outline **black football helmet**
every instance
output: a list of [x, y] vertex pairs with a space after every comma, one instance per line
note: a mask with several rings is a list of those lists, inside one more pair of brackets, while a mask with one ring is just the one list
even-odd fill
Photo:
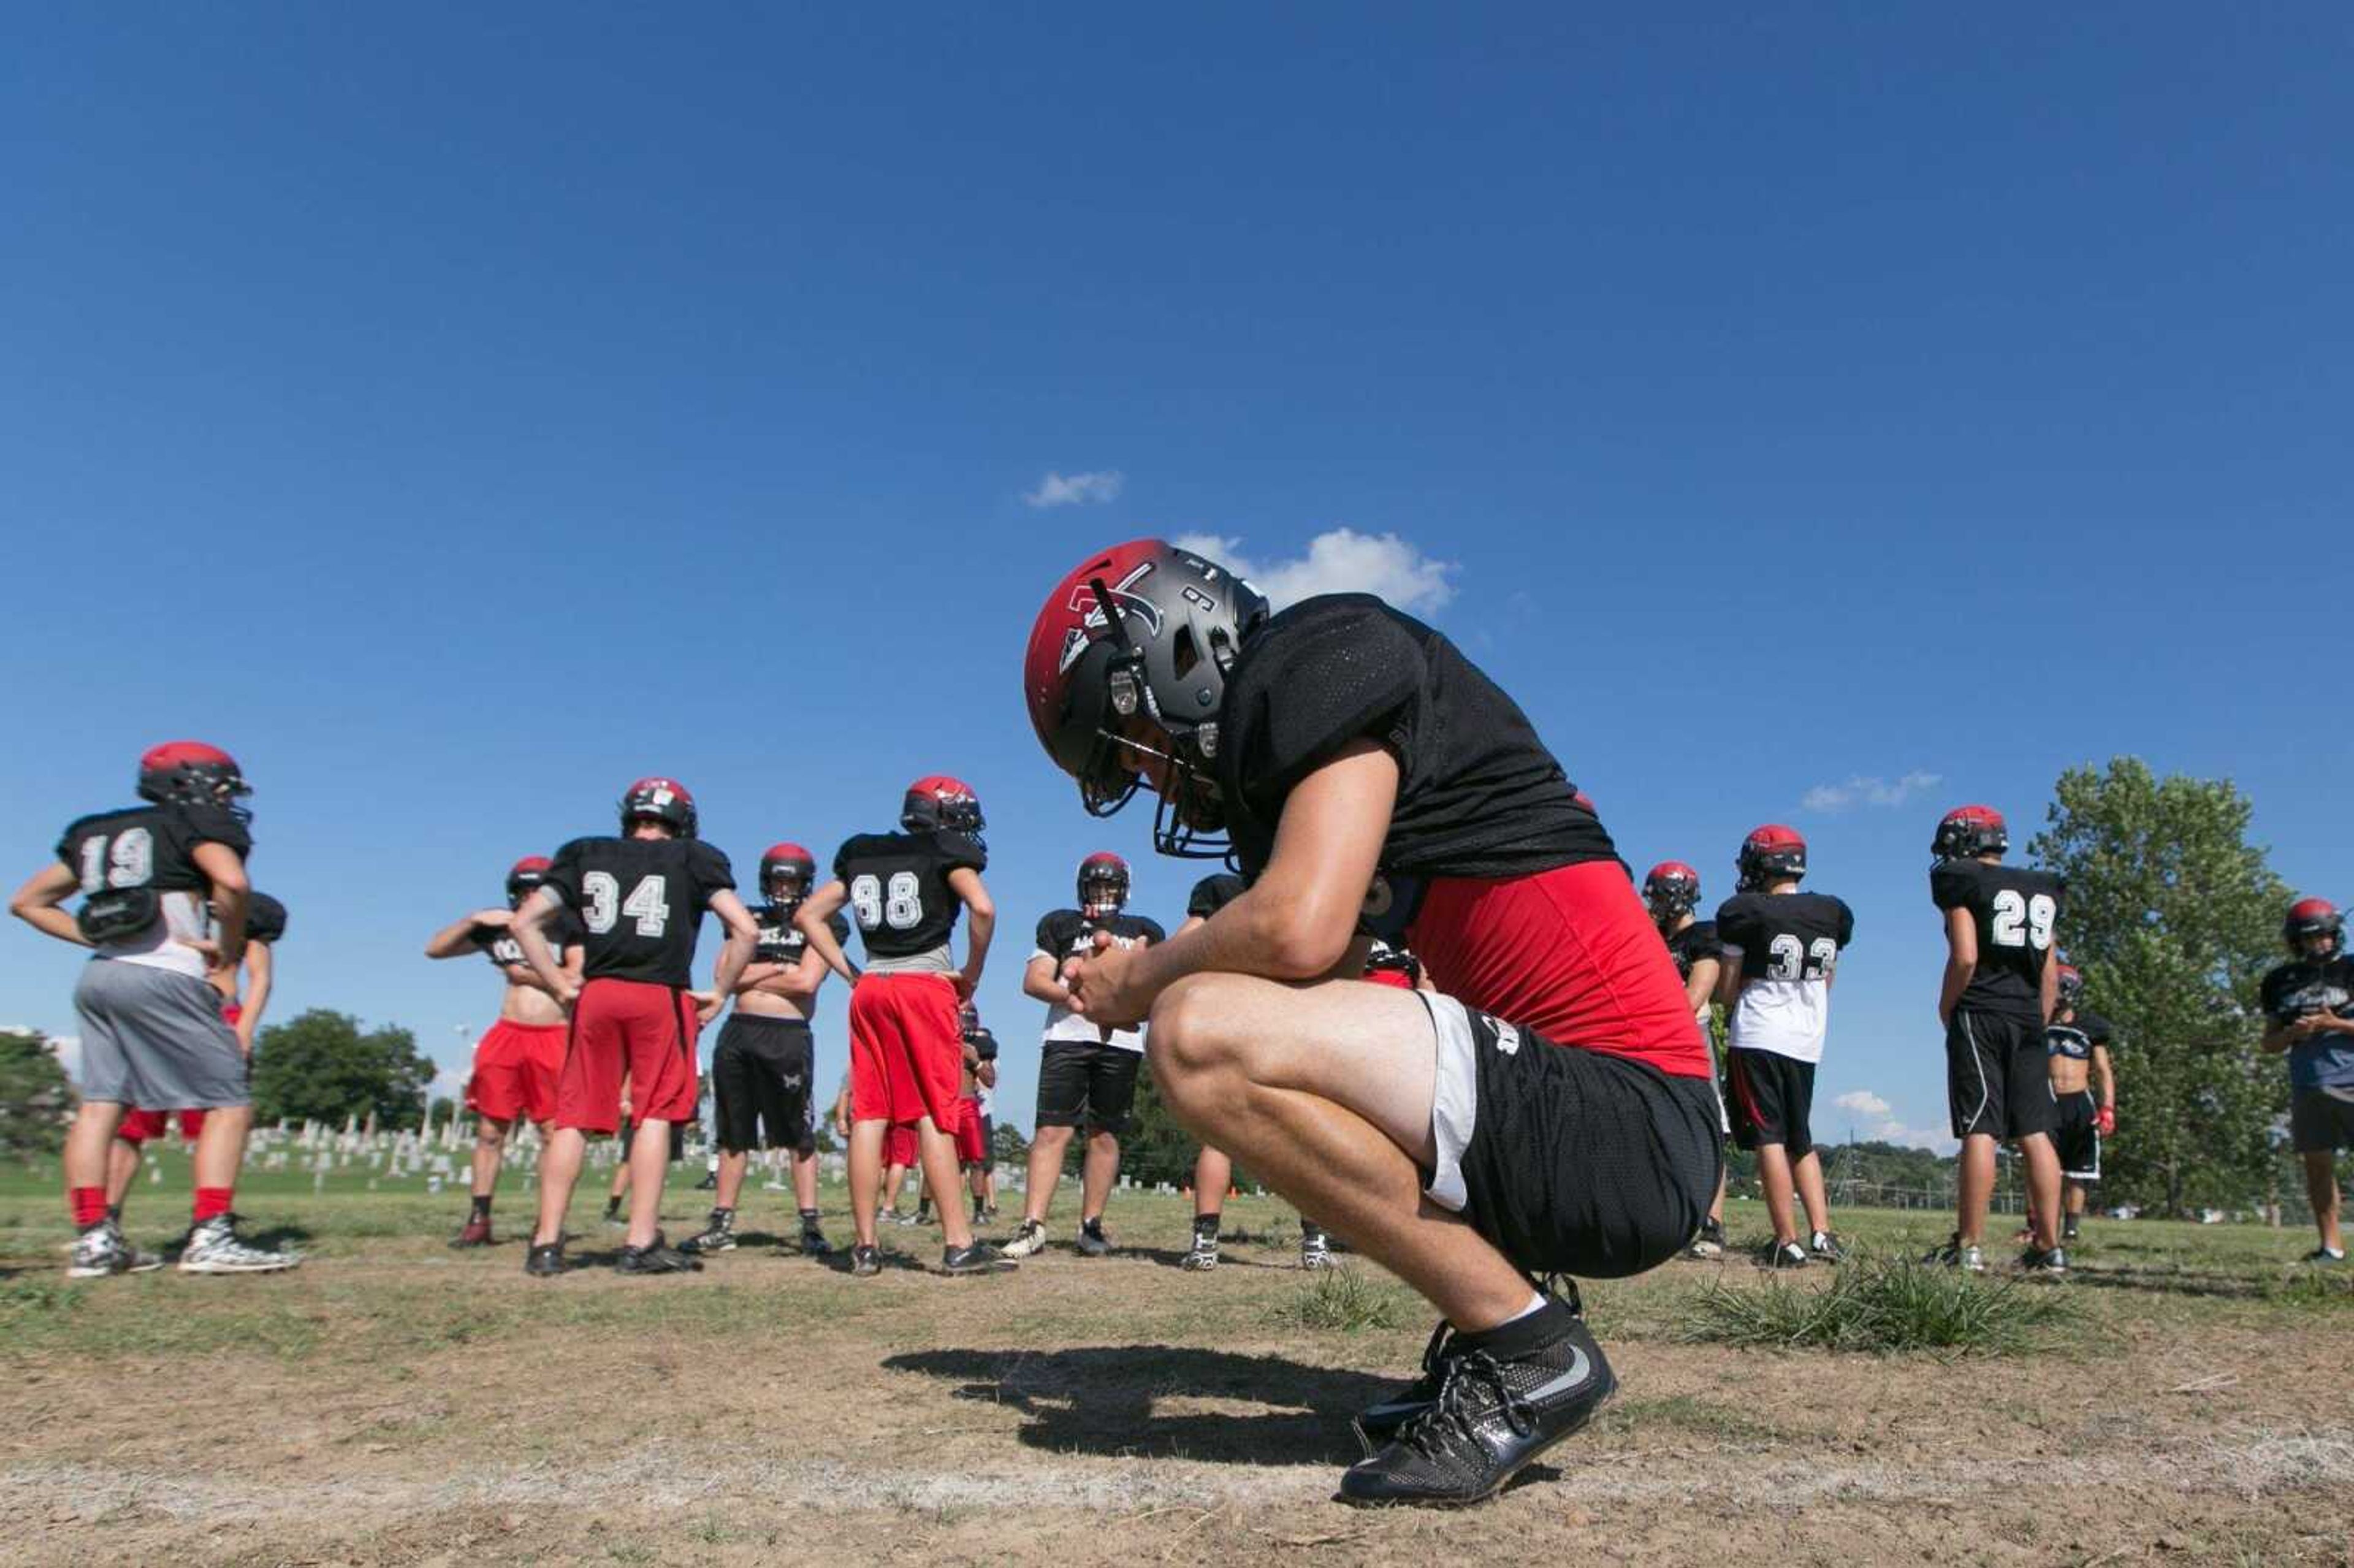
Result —
[[1737, 890], [1753, 891], [1780, 880], [1805, 877], [1808, 867], [1808, 851], [1805, 840], [1796, 830], [1782, 824], [1766, 824], [1753, 831], [1744, 840], [1736, 857]]
[[137, 792], [141, 798], [155, 802], [213, 805], [228, 809], [241, 821], [249, 820], [249, 813], [231, 803], [252, 791], [235, 759], [225, 751], [205, 743], [186, 740], [164, 743], [149, 748], [140, 758]]
[[2309, 897], [2296, 902], [2288, 911], [2284, 923], [2284, 938], [2292, 954], [2300, 958], [2310, 957], [2305, 943], [2312, 937], [2327, 937], [2329, 944], [2326, 956], [2334, 956], [2343, 950], [2343, 919], [2341, 914], [2327, 899]]
[[1114, 913], [1126, 904], [1130, 892], [1130, 871], [1123, 858], [1106, 851], [1088, 855], [1079, 865], [1076, 875], [1077, 900], [1082, 912], [1092, 916]]
[[636, 820], [652, 820], [667, 823], [680, 838], [694, 838], [697, 833], [699, 820], [694, 798], [685, 787], [673, 779], [657, 776], [639, 779], [630, 787], [620, 802], [620, 815], [624, 834]]
[[762, 895], [772, 906], [790, 908], [799, 905], [813, 887], [817, 866], [810, 851], [796, 842], [787, 842], [771, 845], [760, 857], [758, 872]]
[[2084, 990], [2084, 981], [2081, 971], [2073, 965], [2062, 962], [2058, 966], [2056, 984], [2058, 1006], [2073, 1010], [2080, 1005]]
[[918, 833], [947, 829], [980, 840], [986, 825], [981, 803], [973, 788], [950, 776], [934, 775], [919, 779], [908, 787], [904, 797], [901, 824], [905, 831]]
[[510, 909], [519, 909], [524, 901], [546, 882], [553, 863], [546, 856], [527, 856], [514, 863], [506, 877], [505, 891]]
[[1227, 853], [1225, 809], [1214, 778], [1225, 678], [1244, 642], [1271, 613], [1265, 596], [1224, 567], [1157, 538], [1116, 546], [1075, 567], [1056, 587], [1034, 620], [1024, 662], [1024, 696], [1038, 738], [1058, 767], [1076, 779], [1085, 810], [1102, 817], [1121, 809], [1150, 773], [1157, 794], [1153, 842], [1163, 854], [1219, 859]]
[[1677, 918], [1695, 909], [1702, 894], [1698, 872], [1687, 863], [1676, 861], [1665, 861], [1654, 866], [1647, 874], [1642, 890], [1650, 914], [1657, 922]]
[[1983, 805], [1965, 805], [1949, 811], [1942, 818], [1933, 840], [1933, 855], [1938, 862], [2007, 853], [2009, 846], [2007, 825], [2000, 812]]

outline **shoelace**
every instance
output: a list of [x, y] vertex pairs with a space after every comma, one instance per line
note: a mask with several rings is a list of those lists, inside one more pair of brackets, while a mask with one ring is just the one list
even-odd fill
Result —
[[1500, 1412], [1516, 1436], [1525, 1437], [1534, 1429], [1535, 1409], [1512, 1391], [1500, 1364], [1485, 1351], [1473, 1351], [1449, 1358], [1433, 1409], [1409, 1425], [1401, 1436], [1402, 1441], [1427, 1457], [1437, 1458], [1441, 1438], [1450, 1433], [1475, 1444], [1477, 1439], [1470, 1393], [1473, 1379], [1487, 1384], [1496, 1396]]

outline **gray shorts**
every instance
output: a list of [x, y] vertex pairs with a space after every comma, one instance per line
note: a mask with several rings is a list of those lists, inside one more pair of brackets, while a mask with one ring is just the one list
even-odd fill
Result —
[[244, 1107], [250, 1103], [247, 1062], [233, 1030], [222, 1018], [220, 994], [202, 979], [151, 966], [99, 958], [86, 964], [75, 995], [80, 1022], [83, 1099], [109, 1101], [155, 1110]]
[[2338, 1086], [2298, 1090], [2293, 1100], [2290, 1118], [2291, 1139], [2294, 1150], [2299, 1153], [2354, 1150], [2354, 1086]]

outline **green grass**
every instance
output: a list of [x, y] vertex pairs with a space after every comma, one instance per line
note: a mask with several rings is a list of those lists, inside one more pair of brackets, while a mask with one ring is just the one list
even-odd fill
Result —
[[1337, 1266], [1311, 1274], [1267, 1311], [1268, 1320], [1289, 1327], [1325, 1332], [1358, 1333], [1370, 1330], [1399, 1330], [1427, 1319], [1429, 1309], [1401, 1287], [1349, 1266]]
[[1818, 1288], [1794, 1281], [1712, 1285], [1683, 1302], [1678, 1319], [1679, 1336], [1690, 1342], [1721, 1343], [1743, 1348], [1819, 1349], [1840, 1352], [2012, 1355], [2049, 1348], [2081, 1315], [2080, 1306], [2058, 1286], [2008, 1277], [1976, 1277], [1912, 1260], [1904, 1255], [1861, 1253], [1838, 1268], [1829, 1287]]

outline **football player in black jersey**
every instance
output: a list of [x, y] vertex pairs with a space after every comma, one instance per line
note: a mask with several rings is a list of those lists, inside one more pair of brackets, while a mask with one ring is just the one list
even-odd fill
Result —
[[2266, 1054], [2287, 1054], [2291, 1083], [2290, 1143], [2302, 1160], [2320, 1241], [2306, 1262], [2328, 1267], [2345, 1264], [2347, 1254], [2340, 1219], [2340, 1197], [2335, 1170], [2335, 1151], [2354, 1149], [2354, 962], [2344, 951], [2342, 916], [2327, 899], [2304, 898], [2291, 906], [2283, 928], [2292, 959], [2266, 973], [2261, 985], [2261, 1007], [2268, 1022], [2261, 1044]]
[[999, 1045], [992, 1033], [981, 1022], [977, 1008], [968, 1000], [959, 1011], [964, 1048], [960, 1087], [962, 1118], [955, 1136], [959, 1159], [969, 1183], [973, 1222], [978, 1224], [986, 1219], [991, 1195], [991, 1139], [993, 1134], [983, 1097], [992, 1091], [996, 1083]]
[[[514, 863], [505, 879], [506, 907], [487, 907], [461, 916], [434, 934], [424, 948], [429, 959], [448, 959], [485, 956], [504, 982], [498, 1020], [474, 1047], [464, 1095], [465, 1107], [477, 1117], [477, 1134], [472, 1161], [470, 1213], [451, 1245], [470, 1248], [493, 1245], [492, 1208], [505, 1147], [516, 1121], [528, 1118], [546, 1140], [557, 1107], [557, 1086], [566, 1054], [567, 1026], [562, 1001], [532, 969], [512, 928], [514, 912], [545, 880], [550, 863], [545, 856], [526, 856]], [[581, 934], [577, 921], [567, 915], [548, 937], [566, 978], [577, 986], [581, 978]]]
[[[891, 1123], [915, 1122], [925, 1186], [940, 1196], [956, 1192], [964, 1041], [958, 1009], [979, 983], [994, 929], [996, 911], [981, 877], [986, 863], [983, 814], [975, 791], [957, 779], [936, 775], [917, 780], [904, 795], [898, 832], [857, 835], [843, 842], [834, 858], [833, 877], [801, 906], [795, 923], [827, 964], [853, 984], [850, 1011], [853, 1119], [848, 1170], [856, 1237], [852, 1274], [868, 1277], [881, 1269], [875, 1215], [885, 1132]], [[974, 1239], [961, 1204], [942, 1202], [943, 1269], [951, 1274], [988, 1273], [1014, 1266], [995, 1248]], [[832, 917], [847, 905], [853, 913], [868, 962], [864, 972], [850, 964], [832, 929]], [[966, 960], [960, 969], [952, 959], [951, 937], [960, 914], [970, 917]]]
[[[794, 916], [814, 885], [816, 866], [811, 853], [796, 842], [780, 842], [763, 852], [758, 879], [765, 903], [754, 912], [758, 935], [753, 959], [736, 980], [734, 1009], [722, 1031], [711, 1062], [719, 1160], [715, 1203], [705, 1231], [681, 1245], [691, 1255], [734, 1249], [737, 1204], [754, 1149], [790, 1150], [803, 1255], [822, 1258], [832, 1252], [820, 1223], [815, 1130], [814, 1047], [810, 1022], [816, 995], [828, 975], [826, 964], [794, 925]], [[849, 924], [837, 913], [830, 924], [837, 941], [848, 939]]]
[[2078, 969], [2063, 962], [2058, 964], [2054, 1014], [2045, 1034], [2050, 1086], [2059, 1112], [2053, 1137], [2064, 1184], [2062, 1242], [2076, 1241], [2086, 1205], [2086, 1186], [2099, 1181], [2101, 1140], [2115, 1132], [2115, 1085], [2110, 1050], [2114, 1029], [2107, 1020], [2084, 1007], [2084, 979]]
[[1953, 1132], [1962, 1142], [1956, 1234], [1931, 1259], [1976, 1272], [1984, 1268], [1983, 1233], [1996, 1177], [1997, 1144], [2014, 1141], [2026, 1163], [2035, 1238], [2019, 1262], [2030, 1274], [2063, 1275], [2068, 1263], [2058, 1234], [2062, 1168], [2052, 1137], [2059, 1113], [2050, 1090], [2044, 1032], [2057, 1004], [2058, 967], [2051, 957], [2064, 885], [2051, 874], [2001, 863], [2009, 846], [2005, 820], [1990, 807], [1970, 804], [1946, 813], [1933, 839], [1932, 895], [1944, 918], [1948, 952], [1937, 1008], [1946, 1033]]
[[[1726, 968], [1719, 991], [1728, 1006], [1728, 1078], [1734, 1131], [1741, 1147], [1757, 1152], [1761, 1187], [1775, 1234], [1765, 1262], [1776, 1268], [1804, 1267], [1810, 1258], [1837, 1263], [1843, 1251], [1831, 1232], [1819, 1157], [1811, 1141], [1810, 1112], [1816, 1072], [1826, 1044], [1829, 999], [1840, 955], [1853, 938], [1853, 915], [1843, 900], [1798, 889], [1808, 869], [1807, 844], [1795, 829], [1769, 823], [1747, 835], [1736, 858], [1737, 891], [1718, 911], [1714, 921]], [[1808, 1243], [1800, 1246], [1792, 1213], [1794, 1192], [1808, 1216]]]
[[[249, 1063], [255, 1037], [274, 985], [274, 954], [286, 928], [287, 912], [280, 900], [256, 890], [249, 893], [245, 955], [241, 965], [212, 967], [207, 978], [222, 998], [221, 1015], [236, 1033], [242, 1051]], [[167, 1135], [173, 1110], [140, 1107], [126, 1109], [109, 1155], [108, 1213], [119, 1227], [129, 1189], [139, 1170], [144, 1141]], [[203, 1109], [177, 1110], [183, 1139], [198, 1140], [207, 1114]]]
[[[1701, 876], [1693, 866], [1679, 861], [1664, 861], [1647, 873], [1643, 891], [1646, 906], [1666, 943], [1685, 985], [1687, 1001], [1704, 1036], [1712, 1036], [1712, 1011], [1723, 965], [1716, 922], [1698, 920], [1695, 910], [1702, 895]], [[1723, 1257], [1725, 1240], [1722, 1219], [1726, 1183], [1721, 1171], [1707, 1216], [1683, 1255], [1699, 1261], [1718, 1261]], [[1721, 1133], [1729, 1137], [1732, 1129], [1716, 1072], [1715, 1051], [1711, 1038], [1712, 1085], [1717, 1088]]]
[[1103, 1212], [1119, 1174], [1120, 1134], [1130, 1112], [1144, 1047], [1140, 1030], [1102, 1026], [1072, 1012], [1060, 971], [1066, 959], [1092, 950], [1098, 934], [1124, 947], [1165, 940], [1163, 928], [1150, 919], [1124, 913], [1131, 880], [1128, 864], [1115, 853], [1098, 853], [1084, 858], [1076, 873], [1077, 907], [1052, 910], [1040, 920], [1023, 980], [1024, 993], [1048, 1005], [1038, 1078], [1036, 1123], [1029, 1157], [1023, 1221], [1004, 1251], [1015, 1258], [1035, 1254], [1046, 1245], [1045, 1220], [1074, 1130], [1084, 1122], [1089, 1129], [1084, 1155], [1081, 1218], [1076, 1245], [1083, 1255], [1102, 1255], [1111, 1249], [1102, 1229]]
[[[1123, 948], [1099, 934], [1095, 953], [1065, 965], [1076, 1012], [1103, 1025], [1150, 1022], [1154, 1075], [1178, 1120], [1431, 1299], [1445, 1317], [1417, 1383], [1358, 1419], [1380, 1448], [1342, 1478], [1350, 1500], [1466, 1502], [1486, 1498], [1589, 1418], [1617, 1383], [1575, 1304], [1536, 1287], [1547, 1273], [1629, 1276], [1672, 1257], [1697, 1231], [1723, 1158], [1705, 1050], [1674, 968], [1603, 827], [1517, 705], [1442, 635], [1367, 595], [1324, 595], [1272, 614], [1263, 597], [1213, 562], [1159, 540], [1135, 540], [1082, 562], [1040, 609], [1024, 657], [1024, 695], [1042, 746], [1078, 782], [1086, 809], [1108, 814], [1149, 784], [1157, 798], [1154, 840], [1164, 853], [1232, 854], [1249, 886], [1201, 926], [1167, 942]], [[1409, 945], [1444, 994], [1362, 983], [1369, 934]]]
[[[738, 895], [727, 856], [696, 836], [699, 821], [693, 796], [674, 779], [654, 776], [633, 782], [619, 802], [620, 836], [576, 838], [557, 850], [540, 885], [518, 909], [512, 928], [533, 971], [570, 1010], [570, 1041], [558, 1083], [555, 1128], [542, 1153], [539, 1216], [525, 1270], [540, 1277], [562, 1273], [565, 1215], [583, 1162], [587, 1135], [618, 1130], [625, 1078], [632, 1111], [630, 1216], [616, 1269], [631, 1274], [673, 1273], [700, 1266], [664, 1243], [657, 1224], [675, 1127], [697, 1112], [696, 1035], [733, 991], [758, 942], [758, 927]], [[692, 966], [705, 910], [718, 916], [727, 931], [710, 994], [692, 992]], [[567, 975], [548, 937], [561, 911], [577, 915], [583, 928], [580, 980]]]
[[[140, 760], [137, 788], [143, 805], [80, 818], [66, 829], [52, 862], [27, 880], [12, 898], [11, 912], [55, 939], [96, 950], [75, 990], [82, 1044], [81, 1101], [67, 1140], [63, 1162], [77, 1235], [68, 1275], [91, 1278], [161, 1265], [130, 1247], [106, 1212], [111, 1149], [126, 1107], [207, 1110], [196, 1140], [193, 1224], [178, 1266], [191, 1273], [269, 1272], [294, 1266], [293, 1255], [249, 1245], [236, 1234], [231, 1203], [251, 1118], [246, 1054], [207, 974], [241, 964], [249, 937], [248, 814], [233, 803], [251, 791], [233, 757], [203, 742], [177, 741], [152, 747]], [[79, 893], [84, 901], [72, 914], [62, 906]]]

